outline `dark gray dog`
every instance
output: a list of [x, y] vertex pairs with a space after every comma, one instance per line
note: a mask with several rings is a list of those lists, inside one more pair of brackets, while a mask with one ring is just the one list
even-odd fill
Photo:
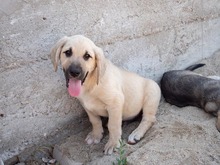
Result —
[[220, 132], [220, 80], [215, 79], [202, 76], [193, 72], [192, 71], [196, 69], [205, 65], [206, 64], [196, 64], [189, 67], [184, 70], [177, 70], [169, 71], [163, 74], [163, 76], [161, 80], [161, 87], [162, 93], [166, 101], [171, 104], [175, 105], [179, 107], [190, 106], [195, 106], [203, 109], [207, 112], [214, 114], [216, 116], [218, 116], [216, 126], [219, 132]]

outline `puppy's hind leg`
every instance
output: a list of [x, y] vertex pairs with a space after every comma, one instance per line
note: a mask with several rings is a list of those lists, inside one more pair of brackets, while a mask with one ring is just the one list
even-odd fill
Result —
[[156, 118], [155, 116], [159, 105], [160, 97], [160, 89], [159, 89], [155, 91], [157, 92], [155, 93], [151, 93], [150, 95], [148, 94], [144, 101], [143, 110], [143, 114], [141, 122], [137, 128], [129, 135], [128, 139], [128, 143], [130, 144], [134, 144], [140, 140], [148, 130], [149, 130], [156, 120]]

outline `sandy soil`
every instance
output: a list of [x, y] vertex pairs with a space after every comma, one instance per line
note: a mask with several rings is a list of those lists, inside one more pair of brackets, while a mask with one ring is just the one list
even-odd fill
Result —
[[[220, 164], [220, 134], [217, 130], [215, 126], [216, 118], [200, 109], [190, 106], [181, 108], [171, 105], [167, 103], [163, 100], [160, 106], [158, 114], [158, 121], [149, 132], [146, 136], [137, 152], [131, 153], [129, 156], [129, 160], [133, 165], [136, 162], [140, 162], [136, 164], [139, 164], [197, 164], [197, 165], [204, 164]], [[205, 59], [199, 62], [207, 64], [206, 66], [195, 71], [206, 76], [215, 75], [220, 76], [220, 51], [218, 51], [210, 58]]]
[[[128, 163], [135, 165], [147, 165], [145, 164], [154, 165], [172, 165], [176, 164], [181, 165], [220, 165], [220, 134], [215, 127], [216, 117], [209, 114], [198, 108], [189, 106], [188, 107], [180, 108], [166, 103], [162, 98], [157, 117], [157, 123], [149, 130], [141, 141], [135, 145], [127, 145], [124, 149], [126, 152]], [[91, 146], [86, 145], [84, 139], [89, 131], [91, 130], [91, 125], [87, 122], [83, 124], [90, 126], [89, 127], [85, 126], [85, 129], [79, 133], [67, 138], [65, 142], [54, 147], [61, 150], [61, 155], [63, 154], [75, 164], [112, 164], [118, 156], [117, 152], [111, 156], [103, 156], [102, 150], [108, 138], [107, 129], [103, 141], [99, 144]], [[220, 50], [211, 57], [198, 62], [207, 64], [203, 68], [197, 69], [196, 72], [207, 76], [216, 75], [220, 76]], [[140, 120], [132, 122], [125, 122], [123, 126], [123, 140], [127, 140], [128, 135], [138, 126]]]
[[[140, 165], [150, 164], [155, 165], [179, 164], [192, 165], [220, 165], [220, 134], [215, 127], [216, 117], [209, 114], [198, 108], [189, 106], [188, 107], [180, 108], [166, 103], [163, 98], [162, 98], [158, 113], [157, 114], [157, 121], [153, 127], [149, 130], [141, 141], [135, 145], [130, 145], [126, 144], [125, 150], [129, 164]], [[116, 153], [111, 156], [103, 156], [102, 150], [108, 138], [108, 133], [106, 133], [104, 138], [100, 144], [91, 146], [86, 145], [84, 141], [87, 134], [91, 129], [91, 125], [86, 118], [83, 122], [79, 122], [85, 128], [71, 136], [61, 143], [54, 142], [53, 144], [58, 144], [55, 148], [60, 148], [69, 159], [74, 160], [75, 164], [112, 164], [118, 155]], [[205, 76], [210, 76], [215, 75], [220, 76], [220, 50], [211, 57], [198, 62], [199, 63], [205, 63], [205, 66], [196, 70], [196, 72]], [[41, 157], [51, 155], [52, 151], [47, 148], [45, 148], [49, 153], [43, 155], [38, 152], [38, 156], [33, 157], [31, 153], [36, 153], [36, 146], [35, 149], [28, 150], [19, 155], [19, 158], [25, 162], [29, 161], [30, 162], [35, 161], [34, 159], [39, 162], [42, 161]], [[129, 134], [136, 128], [140, 121], [137, 121], [124, 123], [123, 128], [123, 139], [126, 141]], [[27, 156], [28, 154], [32, 156]]]

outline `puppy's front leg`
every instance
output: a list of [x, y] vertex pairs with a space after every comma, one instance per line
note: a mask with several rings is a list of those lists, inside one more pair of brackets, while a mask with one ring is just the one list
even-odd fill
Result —
[[121, 131], [122, 121], [122, 106], [118, 106], [120, 107], [110, 108], [112, 109], [108, 110], [109, 119], [108, 124], [109, 135], [109, 139], [106, 145], [105, 144], [104, 153], [107, 154], [112, 154], [112, 153], [116, 147], [119, 147], [119, 140], [121, 139], [122, 129]]
[[86, 111], [89, 117], [89, 119], [91, 123], [93, 128], [92, 129], [92, 130], [87, 136], [85, 140], [87, 143], [88, 144], [94, 144], [94, 143], [96, 144], [100, 142], [103, 136], [103, 131], [102, 122], [100, 116], [98, 116], [94, 114], [88, 110]]

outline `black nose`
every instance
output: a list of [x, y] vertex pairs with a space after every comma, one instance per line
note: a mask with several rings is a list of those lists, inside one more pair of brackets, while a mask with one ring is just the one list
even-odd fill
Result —
[[82, 71], [81, 67], [77, 66], [70, 66], [69, 71], [69, 73], [71, 76], [77, 78], [75, 77], [79, 77]]

